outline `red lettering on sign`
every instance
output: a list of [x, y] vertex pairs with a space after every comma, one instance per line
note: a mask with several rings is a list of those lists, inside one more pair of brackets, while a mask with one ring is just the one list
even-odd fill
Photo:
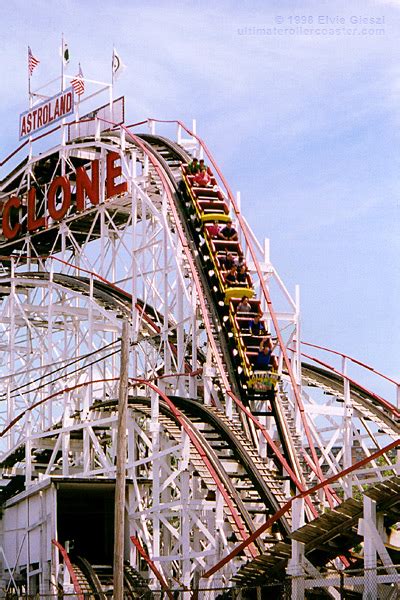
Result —
[[[65, 215], [70, 207], [71, 203], [70, 181], [64, 176], [59, 176], [54, 179], [51, 184], [48, 193], [48, 210], [50, 217], [57, 221], [61, 220]], [[58, 189], [62, 189], [62, 200], [60, 208], [56, 208], [56, 194]]]
[[2, 223], [2, 227], [3, 233], [6, 238], [10, 240], [16, 237], [20, 230], [21, 226], [18, 221], [12, 228], [10, 222], [10, 212], [12, 208], [19, 209], [21, 205], [21, 200], [17, 197], [13, 196], [5, 204], [3, 208]]
[[85, 197], [88, 197], [93, 205], [97, 205], [99, 202], [99, 161], [95, 160], [91, 162], [92, 179], [90, 179], [85, 168], [80, 166], [76, 170], [76, 207], [78, 212], [82, 212], [85, 208]]
[[26, 118], [24, 115], [21, 120], [21, 124], [20, 137], [24, 136], [27, 132], [26, 127]]
[[42, 111], [43, 119], [43, 125], [45, 125], [48, 123], [49, 119], [49, 105], [47, 104], [43, 107]]
[[[55, 221], [61, 221], [72, 208], [72, 201], [71, 184], [67, 176], [59, 176], [49, 183], [46, 197], [37, 187], [31, 187], [27, 194], [27, 217], [26, 228], [29, 233], [47, 226], [47, 210], [51, 219]], [[92, 161], [88, 170], [81, 166], [76, 169], [75, 186], [75, 211], [81, 213], [87, 208], [88, 199], [93, 206], [100, 204], [100, 161], [97, 159]], [[121, 156], [116, 152], [108, 152], [106, 158], [106, 199], [127, 192], [128, 186], [127, 182], [123, 180], [122, 175]], [[21, 222], [14, 222], [22, 219], [18, 209], [22, 208], [22, 201], [14, 195], [4, 205], [2, 222], [4, 236], [8, 239], [12, 239], [21, 234], [22, 227]], [[32, 112], [32, 119], [37, 121], [38, 125], [43, 123], [44, 119], [52, 116], [47, 104], [47, 111], [42, 107]], [[27, 117], [22, 117], [21, 122], [21, 132], [24, 128], [28, 134]], [[36, 197], [38, 193], [40, 198], [40, 209]]]
[[60, 111], [60, 116], [64, 115], [65, 111], [65, 96], [62, 96], [60, 99], [60, 108], [59, 113]]
[[72, 93], [70, 92], [68, 92], [66, 96], [65, 103], [65, 111], [68, 112], [71, 110], [72, 106]]
[[38, 128], [42, 126], [42, 114], [43, 108], [41, 107], [39, 107], [37, 111], [37, 126]]
[[118, 194], [121, 194], [127, 191], [127, 182], [123, 182], [115, 185], [115, 180], [122, 175], [122, 169], [121, 165], [115, 165], [115, 161], [121, 158], [117, 152], [107, 152], [107, 168], [106, 191], [106, 197], [109, 198]]
[[54, 120], [54, 118], [52, 112], [52, 107], [51, 103], [47, 105], [48, 109], [48, 117], [47, 122], [50, 122]]
[[54, 114], [54, 119], [58, 118], [60, 113], [59, 108], [60, 104], [59, 103], [59, 98], [57, 98], [55, 103]]
[[27, 219], [27, 227], [29, 231], [33, 231], [37, 229], [46, 225], [46, 220], [44, 216], [36, 218], [36, 192], [35, 188], [30, 188], [28, 195], [28, 199], [27, 206], [28, 204]]

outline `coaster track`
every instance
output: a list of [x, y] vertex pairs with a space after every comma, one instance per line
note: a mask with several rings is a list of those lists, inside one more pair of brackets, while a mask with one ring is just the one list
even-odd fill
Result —
[[[203, 502], [217, 502], [220, 492], [231, 537], [226, 544], [247, 539], [267, 517], [279, 511], [293, 492], [306, 490], [316, 481], [324, 481], [323, 465], [340, 470], [341, 458], [329, 455], [331, 447], [318, 456], [313, 443], [320, 436], [305, 414], [298, 387], [317, 388], [341, 404], [348, 401], [378, 448], [377, 434], [397, 440], [399, 432], [399, 412], [395, 407], [355, 382], [350, 382], [348, 399], [344, 391], [344, 378], [330, 369], [302, 362], [300, 380], [293, 388], [294, 374], [269, 296], [265, 296], [265, 282], [256, 280], [261, 271], [257, 262], [245, 286], [235, 288], [227, 284], [221, 265], [221, 251], [232, 250], [241, 258], [250, 252], [239, 242], [221, 243], [210, 235], [208, 222], [224, 223], [232, 212], [239, 218], [239, 210], [231, 205], [214, 178], [212, 187], [194, 188], [185, 166], [192, 158], [181, 146], [164, 137], [147, 134], [135, 136], [127, 132], [122, 145], [120, 133], [110, 132], [99, 141], [108, 149], [133, 153], [141, 166], [145, 193], [153, 205], [143, 202], [136, 214], [137, 222], [155, 218], [150, 211], [164, 210], [165, 223], [180, 243], [181, 273], [188, 274], [196, 294], [195, 314], [199, 312], [208, 340], [208, 351], [195, 350], [196, 336], [179, 330], [180, 316], [169, 313], [144, 297], [128, 292], [126, 282], [106, 269], [100, 275], [80, 265], [76, 248], [102, 242], [105, 218], [110, 218], [115, 236], [132, 225], [132, 198], [122, 195], [110, 201], [102, 220], [98, 218], [96, 207], [65, 217], [70, 234], [61, 238], [58, 223], [13, 241], [2, 240], [0, 252], [4, 273], [0, 280], [0, 299], [3, 304], [3, 327], [20, 327], [22, 338], [9, 339], [9, 347], [25, 343], [33, 330], [49, 326], [52, 318], [61, 332], [73, 318], [85, 327], [85, 313], [94, 324], [91, 336], [99, 335], [101, 318], [116, 342], [119, 331], [118, 319], [127, 318], [136, 329], [134, 342], [145, 354], [148, 346], [158, 353], [151, 371], [144, 372], [143, 380], [168, 381], [168, 377], [196, 379], [198, 396], [182, 395], [178, 384], [159, 398], [157, 416], [147, 389], [137, 378], [132, 379], [129, 407], [132, 422], [149, 423], [158, 420], [168, 449], [180, 446], [183, 429], [189, 435], [191, 468], [204, 484]], [[4, 388], [7, 399], [12, 399], [13, 411], [4, 415], [2, 436], [9, 441], [0, 461], [5, 476], [22, 471], [27, 460], [24, 432], [27, 416], [39, 411], [33, 430], [38, 439], [42, 435], [50, 450], [37, 450], [29, 472], [29, 481], [57, 472], [59, 460], [67, 455], [62, 451], [59, 433], [65, 425], [61, 412], [54, 408], [50, 416], [42, 410], [53, 396], [43, 393], [51, 389], [60, 396], [83, 385], [78, 378], [70, 388], [68, 372], [58, 384], [50, 371], [44, 392], [36, 390], [30, 376], [19, 367], [12, 374], [11, 384]], [[265, 308], [276, 335], [280, 367], [257, 378], [254, 367], [257, 346], [246, 331], [246, 318], [237, 314], [239, 294], [250, 296], [253, 314]], [[89, 422], [96, 438], [107, 432], [116, 418], [116, 405], [111, 388], [105, 397], [94, 387], [94, 395], [84, 409], [80, 402], [70, 417], [77, 447], [84, 446], [84, 430]], [[2, 182], [2, 195], [27, 193], [32, 171], [37, 185], [45, 183], [49, 172], [56, 175], [66, 170], [59, 153], [51, 151], [32, 166], [25, 161]], [[261, 536], [243, 552], [250, 561], [265, 553], [269, 556], [282, 538], [287, 540], [292, 527], [291, 514], [283, 514], [276, 527]], [[71, 182], [76, 168], [87, 167], [89, 161], [103, 151], [97, 139], [76, 140], [67, 150]], [[307, 498], [307, 519], [317, 517], [323, 503], [332, 507], [340, 502], [336, 492], [327, 485], [322, 495]], [[67, 305], [63, 322], [58, 323], [52, 311], [48, 289]], [[212, 372], [207, 401], [200, 375], [209, 369], [211, 353]], [[167, 372], [167, 354], [183, 369]], [[104, 365], [104, 381], [111, 381], [116, 371]], [[19, 348], [7, 364], [20, 364]], [[77, 468], [72, 462], [61, 467], [67, 474]], [[76, 572], [91, 571], [85, 562], [76, 566]], [[15, 322], [11, 306], [17, 310], [22, 326]], [[38, 315], [45, 305], [47, 312], [41, 323]], [[248, 236], [240, 229], [239, 234], [249, 247]], [[102, 468], [107, 471], [107, 456], [102, 457]], [[182, 346], [193, 356], [183, 357]], [[96, 477], [97, 462], [90, 472]], [[149, 533], [144, 524], [143, 540]], [[151, 295], [158, 302], [157, 289]]]

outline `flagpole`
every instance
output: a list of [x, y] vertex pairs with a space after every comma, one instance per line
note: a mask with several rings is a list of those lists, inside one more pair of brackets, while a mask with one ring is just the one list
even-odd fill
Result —
[[114, 121], [113, 101], [113, 96], [114, 76], [114, 62], [115, 50], [114, 45], [113, 43], [112, 63], [112, 69], [111, 67], [112, 74], [112, 80], [110, 90], [110, 110], [111, 120]]
[[28, 99], [29, 107], [31, 107], [31, 78], [29, 62], [29, 45], [28, 48]]
[[115, 48], [113, 43], [112, 63], [112, 87], [114, 84], [114, 66], [115, 52]]
[[61, 45], [61, 93], [64, 89], [64, 39], [63, 34], [62, 32]]
[[[76, 111], [76, 117], [75, 121], [77, 122], [79, 121], [80, 107], [80, 94], [77, 94]], [[78, 73], [80, 77], [81, 71], [81, 65], [82, 64], [78, 63]]]
[[[31, 52], [29, 46], [28, 47], [28, 88], [29, 100], [28, 104], [30, 109], [32, 106], [31, 83], [30, 59], [30, 56]], [[29, 143], [28, 149], [29, 148], [28, 154], [29, 158], [30, 159], [32, 155], [32, 135], [29, 135], [28, 141]], [[30, 174], [28, 177], [30, 178]]]
[[[64, 36], [62, 31], [61, 46], [61, 92], [65, 91], [64, 90], [64, 52], [65, 54], [64, 45]], [[62, 120], [62, 139], [61, 143], [64, 147], [66, 143], [66, 130], [65, 126], [66, 120], [65, 116]], [[66, 162], [62, 161], [62, 169], [65, 170], [65, 163]], [[65, 173], [66, 172], [61, 173], [64, 175]]]

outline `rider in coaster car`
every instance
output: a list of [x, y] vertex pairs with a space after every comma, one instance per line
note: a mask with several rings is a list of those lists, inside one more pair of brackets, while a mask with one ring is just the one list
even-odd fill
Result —
[[222, 240], [223, 239], [227, 241], [237, 241], [238, 239], [238, 235], [236, 231], [233, 227], [232, 222], [230, 219], [226, 224], [226, 225], [220, 232]]
[[208, 187], [212, 186], [211, 181], [211, 177], [207, 171], [205, 167], [201, 168], [200, 168], [199, 172], [195, 175], [193, 185], [195, 186], [204, 187]]
[[248, 314], [253, 312], [252, 306], [251, 305], [247, 296], [244, 295], [238, 305], [236, 311], [238, 313], [243, 313]]
[[248, 282], [248, 273], [247, 268], [245, 263], [242, 263], [237, 266], [237, 279], [239, 284], [246, 285]]
[[263, 314], [259, 313], [254, 317], [254, 319], [249, 321], [249, 327], [250, 333], [254, 336], [265, 336], [266, 332], [264, 324], [261, 320], [262, 315]]
[[187, 171], [189, 175], [196, 175], [200, 170], [200, 166], [197, 158], [195, 156], [187, 166]]
[[210, 168], [205, 164], [204, 159], [200, 159], [199, 163], [200, 171], [205, 170], [211, 177], [213, 174]]
[[[236, 267], [236, 262], [234, 257], [232, 253], [227, 251], [224, 257], [220, 256], [219, 259], [220, 265], [221, 263], [221, 268], [228, 271], [234, 266]], [[221, 235], [218, 236], [221, 237]]]
[[266, 336], [260, 343], [259, 350], [254, 366], [254, 371], [266, 371], [270, 368], [277, 370], [278, 366], [278, 362], [276, 357], [272, 355], [272, 342], [270, 336]]
[[237, 273], [236, 268], [237, 267], [233, 266], [231, 268], [225, 276], [225, 281], [229, 286], [233, 286], [237, 284]]
[[220, 228], [218, 222], [219, 221], [215, 221], [211, 224], [206, 226], [207, 231], [210, 236], [212, 239], [216, 239], [220, 238]]

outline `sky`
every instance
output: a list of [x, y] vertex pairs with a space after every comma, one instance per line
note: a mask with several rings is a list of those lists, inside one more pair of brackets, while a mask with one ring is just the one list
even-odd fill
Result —
[[400, 0], [240, 1], [234, 1], [88, 0], [15, 0], [1, 2], [0, 74], [3, 85], [1, 104], [1, 160], [18, 145], [18, 115], [27, 108], [27, 44], [41, 61], [31, 80], [34, 87], [59, 75], [59, 46], [62, 32], [72, 55], [68, 73], [75, 76], [80, 61], [85, 77], [109, 82], [113, 43], [127, 68], [117, 82], [115, 95], [125, 94], [128, 124], [147, 118], [180, 119], [190, 125], [195, 117], [199, 134], [207, 143], [234, 192], [240, 189], [242, 211], [259, 239], [270, 238], [272, 261], [291, 293], [300, 284], [302, 313], [302, 339], [347, 353], [397, 379], [398, 373], [400, 336], [399, 295], [400, 206], [399, 149], [400, 104]]

